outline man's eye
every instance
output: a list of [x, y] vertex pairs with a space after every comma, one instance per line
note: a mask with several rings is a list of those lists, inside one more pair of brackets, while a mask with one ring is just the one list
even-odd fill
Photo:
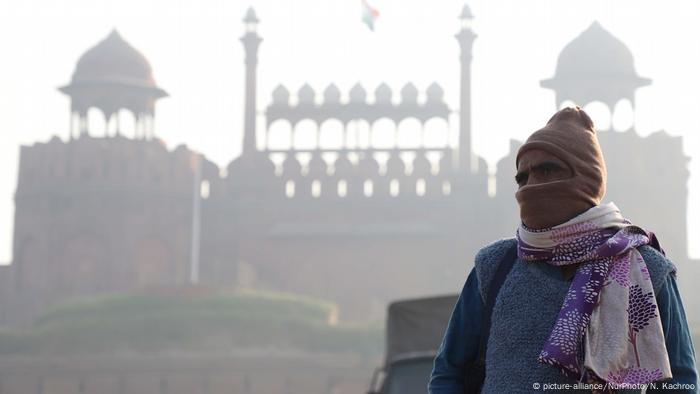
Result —
[[544, 163], [536, 168], [538, 175], [543, 176], [545, 177], [550, 176], [557, 172], [561, 170], [561, 168], [557, 165], [553, 163]]

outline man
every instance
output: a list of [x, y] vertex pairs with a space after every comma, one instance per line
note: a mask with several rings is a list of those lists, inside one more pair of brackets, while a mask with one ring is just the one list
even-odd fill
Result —
[[[676, 267], [665, 257], [654, 235], [626, 221], [613, 203], [601, 204], [605, 192], [606, 168], [592, 121], [580, 107], [558, 111], [544, 127], [532, 134], [518, 152], [516, 159], [518, 189], [516, 197], [520, 207], [521, 224], [514, 239], [500, 240], [480, 250], [456, 305], [434, 362], [429, 388], [431, 394], [474, 392], [480, 387], [482, 393], [524, 393], [547, 389], [554, 392], [610, 392], [614, 389], [638, 389], [649, 383], [649, 391], [681, 393], [697, 393], [697, 374], [694, 351], [675, 277]], [[473, 367], [479, 358], [481, 337], [487, 338], [482, 356], [485, 360], [485, 373], [478, 375]], [[490, 286], [499, 275], [502, 285], [494, 297], [489, 296]], [[509, 249], [513, 259], [507, 270], [497, 268], [508, 261]], [[485, 302], [493, 298], [492, 310], [486, 310]], [[490, 325], [481, 325], [490, 315]]]

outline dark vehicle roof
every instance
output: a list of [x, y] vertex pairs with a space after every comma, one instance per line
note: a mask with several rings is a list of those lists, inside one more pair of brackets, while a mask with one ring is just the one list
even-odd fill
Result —
[[399, 359], [412, 355], [434, 354], [441, 342], [446, 326], [459, 295], [451, 295], [431, 297], [398, 301], [390, 304], [388, 312], [386, 361], [387, 365]]

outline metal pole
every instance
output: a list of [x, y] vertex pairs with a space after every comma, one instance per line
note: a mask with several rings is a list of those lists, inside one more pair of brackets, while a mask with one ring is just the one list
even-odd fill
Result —
[[190, 268], [190, 284], [197, 284], [199, 281], [199, 264], [200, 242], [201, 220], [201, 189], [202, 165], [201, 166], [202, 157], [198, 152], [195, 156], [195, 162], [193, 188], [193, 193], [192, 220]]

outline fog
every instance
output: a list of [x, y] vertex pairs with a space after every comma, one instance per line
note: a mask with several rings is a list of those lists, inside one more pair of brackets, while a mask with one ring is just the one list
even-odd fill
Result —
[[[0, 258], [0, 324], [0, 392], [200, 393], [366, 392], [374, 369], [391, 360], [385, 330], [388, 304], [399, 300], [443, 296], [425, 307], [398, 307], [395, 319], [431, 321], [402, 336], [418, 335], [429, 344], [412, 351], [431, 352], [478, 250], [496, 239], [514, 236], [519, 219], [514, 195], [514, 154], [521, 143], [560, 107], [580, 103], [596, 123], [610, 174], [606, 201], [614, 201], [629, 220], [655, 232], [678, 269], [679, 283], [695, 339], [699, 322], [700, 298], [691, 283], [699, 278], [700, 238], [700, 119], [695, 114], [700, 84], [699, 5], [689, 0], [662, 5], [652, 2], [488, 1], [456, 2], [376, 0], [369, 3], [379, 14], [369, 27], [360, 1], [129, 1], [4, 1], [0, 5], [0, 46], [5, 54], [0, 72], [0, 121], [4, 130], [0, 153]], [[583, 77], [567, 80], [561, 69]], [[577, 40], [568, 58], [562, 51]]]

